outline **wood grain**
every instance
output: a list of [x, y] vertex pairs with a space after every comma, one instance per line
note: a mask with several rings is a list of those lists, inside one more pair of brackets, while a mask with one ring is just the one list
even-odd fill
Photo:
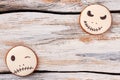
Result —
[[112, 75], [108, 75], [98, 74], [84, 73], [36, 73], [29, 76], [25, 77], [20, 77], [10, 74], [4, 74], [0, 75], [0, 79], [3, 80], [9, 80], [7, 79], [11, 80], [15, 80], [13, 79], [17, 80], [15, 79], [20, 80], [34, 80], [32, 79], [37, 80], [119, 80], [120, 78], [120, 76]]
[[[86, 4], [88, 3], [84, 2], [84, 0], [0, 0], [0, 9], [1, 13], [3, 11], [18, 10], [24, 9], [37, 10], [49, 11], [53, 11], [68, 12], [80, 12], [83, 8], [87, 6]], [[119, 7], [120, 0], [85, 0], [89, 3], [87, 4], [91, 4], [95, 3], [94, 4], [96, 3], [104, 5], [110, 9], [112, 11], [120, 10], [120, 5]]]
[[[22, 13], [18, 13], [4, 14], [0, 15], [0, 72], [4, 72], [9, 71], [6, 66], [4, 59], [7, 51], [14, 46], [19, 45], [25, 45], [31, 47], [37, 54], [39, 58], [39, 64], [36, 70], [60, 71], [94, 71], [107, 72], [120, 73], [120, 22], [120, 14], [112, 14], [113, 18], [113, 22], [112, 27], [108, 32], [102, 35], [90, 35], [86, 33], [81, 29], [79, 25], [78, 20], [79, 15], [63, 15], [53, 14], [29, 12], [20, 12]], [[103, 79], [96, 77], [96, 78], [92, 80], [101, 80]], [[108, 78], [108, 80], [112, 77]], [[78, 80], [80, 79], [79, 77]], [[50, 79], [53, 80], [55, 79]], [[88, 80], [90, 79], [85, 79]]]

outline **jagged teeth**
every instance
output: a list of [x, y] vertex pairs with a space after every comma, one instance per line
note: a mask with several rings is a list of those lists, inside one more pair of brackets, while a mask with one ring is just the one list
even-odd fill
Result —
[[22, 71], [27, 70], [33, 69], [33, 67], [24, 67], [22, 68], [21, 68], [14, 70], [14, 73], [17, 73]]
[[101, 30], [102, 27], [94, 28], [93, 28], [89, 26], [88, 27], [87, 21], [84, 21], [85, 24], [87, 28], [91, 30], [92, 31], [96, 31]]

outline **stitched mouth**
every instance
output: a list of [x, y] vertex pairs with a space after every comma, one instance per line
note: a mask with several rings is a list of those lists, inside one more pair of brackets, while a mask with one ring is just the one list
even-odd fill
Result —
[[30, 70], [34, 68], [32, 67], [24, 67], [14, 70], [14, 73], [17, 73], [23, 71]]
[[92, 27], [88, 25], [87, 21], [84, 21], [85, 24], [88, 29], [92, 31], [98, 31], [102, 29], [102, 27], [94, 28], [92, 28]]

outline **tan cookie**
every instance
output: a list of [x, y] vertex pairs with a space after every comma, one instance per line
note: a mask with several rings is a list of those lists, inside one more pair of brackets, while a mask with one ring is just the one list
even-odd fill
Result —
[[6, 62], [9, 69], [13, 74], [20, 76], [25, 76], [30, 74], [36, 69], [37, 63], [37, 57], [35, 53], [29, 48], [24, 46], [17, 46], [13, 48], [7, 53], [5, 60], [6, 58]]
[[83, 30], [90, 34], [101, 34], [107, 31], [111, 26], [112, 21], [112, 17], [109, 10], [104, 6], [96, 4], [92, 4], [94, 5], [87, 6], [81, 13], [79, 22]]

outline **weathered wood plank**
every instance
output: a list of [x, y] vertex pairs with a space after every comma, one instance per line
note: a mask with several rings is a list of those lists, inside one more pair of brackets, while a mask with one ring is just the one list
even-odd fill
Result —
[[0, 72], [10, 71], [7, 68], [4, 60], [6, 52], [12, 47], [16, 45], [25, 45], [31, 47], [37, 54], [39, 58], [39, 64], [37, 70], [61, 71], [94, 71], [109, 72], [120, 73], [120, 22], [120, 14], [112, 14], [113, 16], [113, 24], [111, 30], [106, 33], [102, 35], [97, 36], [93, 35], [90, 35], [84, 32], [80, 27], [78, 23], [78, 19], [79, 15], [57, 15], [53, 14], [37, 13], [31, 13], [25, 12], [27, 13], [18, 13], [4, 14], [0, 15]]
[[112, 75], [108, 75], [98, 74], [84, 73], [36, 73], [29, 76], [25, 77], [19, 77], [12, 74], [1, 74], [0, 77], [1, 80], [9, 80], [7, 79], [11, 80], [15, 80], [13, 79], [18, 80], [120, 80], [120, 76]]
[[[84, 0], [0, 0], [0, 11], [7, 11], [12, 10], [27, 9], [38, 10], [53, 11], [69, 12], [80, 12], [81, 10], [82, 9], [86, 6], [84, 2]], [[119, 7], [120, 0], [85, 0], [88, 1], [89, 4], [94, 3], [98, 3], [104, 5], [109, 8], [109, 9], [113, 11], [116, 10], [120, 10], [120, 5]]]

